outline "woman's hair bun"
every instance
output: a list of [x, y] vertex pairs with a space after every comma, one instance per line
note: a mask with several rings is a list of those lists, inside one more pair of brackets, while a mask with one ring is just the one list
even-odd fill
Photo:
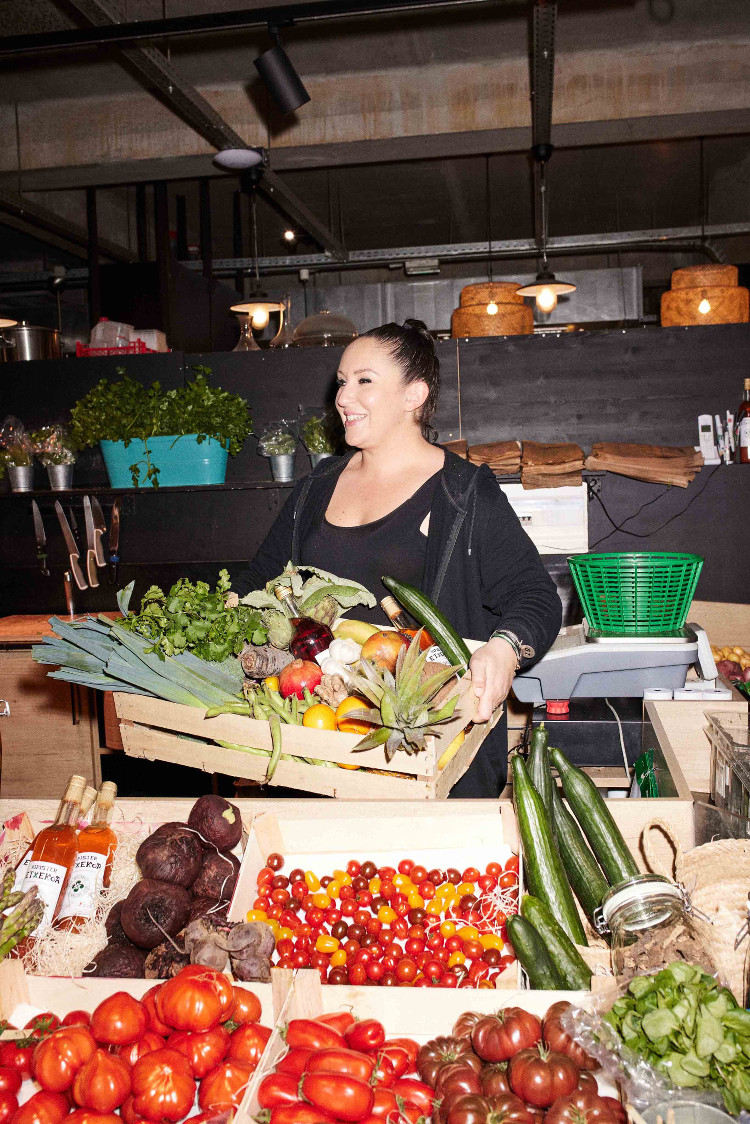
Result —
[[403, 323], [403, 327], [415, 331], [427, 341], [434, 343], [433, 338], [426, 325], [423, 321], [413, 318], [406, 318]]

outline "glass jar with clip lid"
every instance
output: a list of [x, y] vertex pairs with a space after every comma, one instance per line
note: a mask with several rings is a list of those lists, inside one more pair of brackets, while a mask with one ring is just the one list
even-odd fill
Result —
[[712, 975], [716, 970], [711, 950], [694, 923], [690, 900], [685, 888], [660, 875], [642, 874], [626, 880], [611, 888], [595, 915], [596, 928], [600, 934], [609, 937], [614, 976], [630, 976], [655, 972], [675, 961], [681, 960], [701, 967]]

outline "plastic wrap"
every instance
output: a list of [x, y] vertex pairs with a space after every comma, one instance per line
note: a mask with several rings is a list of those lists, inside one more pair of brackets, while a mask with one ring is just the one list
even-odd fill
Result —
[[74, 446], [70, 434], [63, 425], [57, 424], [43, 427], [32, 435], [34, 451], [41, 463], [46, 466], [55, 465], [69, 465], [75, 463], [75, 455]]
[[291, 454], [295, 453], [296, 441], [295, 421], [282, 418], [267, 423], [259, 435], [259, 454], [266, 456]]
[[20, 466], [30, 466], [33, 462], [33, 443], [22, 421], [13, 415], [7, 415], [0, 427], [0, 456], [4, 463]]

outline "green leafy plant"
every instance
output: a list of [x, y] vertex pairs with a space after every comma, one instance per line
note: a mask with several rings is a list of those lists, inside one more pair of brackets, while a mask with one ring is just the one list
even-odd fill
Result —
[[296, 439], [291, 429], [292, 423], [281, 419], [280, 421], [271, 423], [265, 428], [260, 436], [259, 449], [260, 454], [266, 456], [290, 454], [295, 453]]
[[332, 454], [335, 449], [330, 435], [328, 421], [324, 415], [311, 415], [301, 425], [300, 433], [302, 441], [309, 453], [325, 453]]
[[31, 433], [30, 438], [35, 454], [44, 466], [74, 464], [76, 459], [75, 452], [75, 444], [69, 432], [63, 425], [49, 425]]
[[[130, 378], [123, 368], [116, 368], [119, 381], [100, 380], [71, 410], [71, 436], [76, 445], [81, 448], [94, 445], [103, 440], [122, 441], [127, 446], [136, 439], [143, 441], [147, 480], [157, 488], [159, 468], [152, 463], [148, 440], [153, 437], [194, 435], [199, 444], [212, 437], [232, 455], [236, 455], [253, 428], [247, 401], [240, 396], [210, 385], [205, 377], [211, 373], [209, 367], [195, 366], [195, 379], [178, 388], [163, 392], [158, 380], [147, 387]], [[142, 460], [130, 466], [134, 486], [138, 486]]]

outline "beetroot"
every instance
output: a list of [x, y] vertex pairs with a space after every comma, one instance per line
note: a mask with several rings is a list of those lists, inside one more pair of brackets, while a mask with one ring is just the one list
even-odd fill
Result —
[[151, 879], [143, 879], [132, 888], [121, 909], [120, 922], [127, 937], [141, 949], [151, 949], [163, 941], [166, 934], [173, 936], [186, 924], [190, 911], [191, 895], [185, 887]]
[[87, 974], [102, 977], [135, 978], [143, 978], [146, 955], [144, 950], [136, 947], [127, 940], [111, 942], [97, 953], [92, 963], [95, 967], [93, 972], [87, 970]]
[[241, 864], [233, 854], [222, 854], [215, 851], [208, 851], [205, 855], [201, 869], [192, 887], [194, 898], [210, 898], [224, 901], [230, 899], [234, 889]]
[[203, 849], [197, 834], [184, 823], [171, 822], [162, 825], [141, 843], [136, 854], [136, 861], [144, 878], [167, 882], [186, 887], [191, 885], [200, 870], [203, 854]]
[[213, 845], [221, 851], [231, 851], [242, 837], [242, 824], [239, 809], [221, 796], [210, 794], [199, 797], [193, 806], [188, 818], [188, 826], [198, 832], [207, 846]]

